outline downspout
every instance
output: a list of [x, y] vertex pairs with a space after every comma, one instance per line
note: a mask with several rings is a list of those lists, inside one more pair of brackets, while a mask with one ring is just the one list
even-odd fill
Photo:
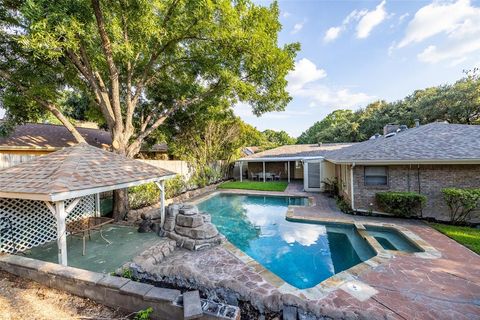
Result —
[[354, 193], [354, 183], [353, 185], [354, 179], [354, 173], [355, 163], [352, 163], [351, 170], [351, 178], [350, 176], [351, 180], [351, 207], [354, 212], [355, 210]]

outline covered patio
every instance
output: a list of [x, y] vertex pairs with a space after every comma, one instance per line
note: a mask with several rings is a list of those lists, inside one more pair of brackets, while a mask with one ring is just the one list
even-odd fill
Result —
[[161, 191], [161, 225], [164, 221], [164, 198], [165, 190], [164, 181], [176, 174], [139, 161], [85, 144], [78, 145], [61, 150], [0, 171], [0, 230], [0, 252], [17, 253], [56, 240], [58, 249], [58, 264], [68, 265], [67, 245], [68, 225], [76, 221], [99, 217], [99, 193], [155, 182]]

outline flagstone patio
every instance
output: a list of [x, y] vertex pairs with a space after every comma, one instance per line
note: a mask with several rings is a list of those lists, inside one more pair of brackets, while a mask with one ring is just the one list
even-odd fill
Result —
[[[388, 218], [355, 216], [343, 214], [336, 208], [334, 200], [318, 194], [307, 194], [314, 197], [316, 204], [311, 207], [296, 207], [293, 212], [293, 217], [297, 219], [320, 220], [331, 220], [355, 223], [390, 223], [409, 230], [424, 240], [438, 251], [438, 257], [399, 253], [388, 257], [375, 257], [370, 266], [356, 271], [343, 273], [334, 286], [325, 285], [325, 290], [320, 290], [307, 297], [289, 292], [288, 288], [278, 287], [282, 280], [246, 258], [240, 260], [238, 255], [231, 254], [236, 250], [229, 243], [205, 251], [193, 252], [185, 250], [177, 250], [158, 264], [153, 265], [136, 262], [134, 267], [138, 277], [155, 282], [168, 283], [179, 287], [198, 288], [205, 294], [235, 304], [245, 300], [262, 312], [280, 313], [288, 306], [298, 307], [299, 319], [307, 319], [312, 315], [346, 319], [480, 319], [480, 256], [431, 228], [423, 221]], [[299, 190], [290, 190], [291, 193], [300, 194]]]

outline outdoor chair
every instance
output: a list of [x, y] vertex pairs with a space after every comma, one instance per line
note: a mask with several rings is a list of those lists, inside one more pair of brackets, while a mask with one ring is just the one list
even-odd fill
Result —
[[281, 172], [278, 173], [278, 174], [274, 176], [274, 179], [280, 181], [281, 179]]
[[272, 173], [268, 172], [266, 172], [265, 175], [265, 179], [266, 181], [271, 180], [273, 181], [273, 177]]
[[258, 175], [254, 173], [250, 172], [250, 179], [253, 181], [258, 180]]

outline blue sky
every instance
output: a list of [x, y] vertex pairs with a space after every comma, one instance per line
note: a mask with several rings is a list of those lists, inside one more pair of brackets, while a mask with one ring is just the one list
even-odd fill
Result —
[[[404, 97], [416, 89], [453, 82], [463, 76], [462, 70], [480, 66], [480, 1], [311, 1], [291, 0], [280, 2], [282, 30], [279, 37], [280, 43], [300, 42], [302, 47], [297, 57], [295, 71], [290, 73], [288, 90], [293, 98], [285, 111], [265, 114], [259, 118], [251, 114], [249, 106], [240, 104], [234, 111], [247, 122], [262, 130], [267, 129], [284, 130], [296, 136], [335, 109], [345, 108], [356, 109], [378, 99], [393, 101]], [[255, 1], [267, 6], [271, 1]]]

